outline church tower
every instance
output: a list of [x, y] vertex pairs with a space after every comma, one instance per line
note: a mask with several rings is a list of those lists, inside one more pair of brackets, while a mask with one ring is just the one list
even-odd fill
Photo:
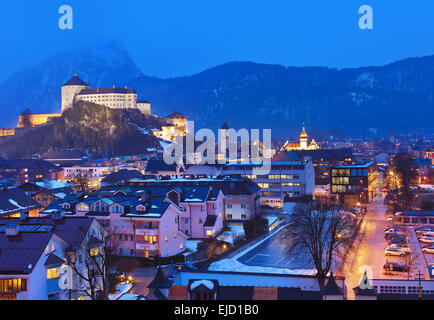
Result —
[[61, 86], [62, 104], [62, 110], [61, 108], [62, 113], [73, 106], [75, 96], [82, 91], [82, 90], [90, 87], [88, 83], [86, 83], [78, 77], [77, 73], [74, 73], [74, 76], [68, 82]]
[[307, 150], [308, 148], [308, 136], [305, 130], [305, 127], [303, 126], [302, 132], [299, 139], [300, 145], [300, 149], [303, 150]]

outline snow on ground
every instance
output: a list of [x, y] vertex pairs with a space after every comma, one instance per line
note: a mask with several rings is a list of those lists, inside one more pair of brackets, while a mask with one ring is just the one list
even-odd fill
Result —
[[315, 275], [316, 270], [312, 269], [285, 269], [265, 267], [252, 266], [244, 265], [234, 258], [230, 259], [224, 259], [211, 264], [208, 270], [213, 271], [241, 272], [260, 273], [282, 274], [301, 275]]
[[421, 184], [417, 186], [422, 189], [426, 189], [426, 191], [430, 192], [434, 192], [434, 185], [424, 185]]
[[200, 240], [186, 240], [184, 244], [185, 248], [189, 250], [190, 251], [195, 252], [197, 251], [197, 247], [200, 242], [203, 242]]
[[277, 233], [284, 229], [288, 225], [283, 225], [266, 237], [252, 246], [251, 246], [240, 252], [231, 258], [218, 261], [213, 263], [209, 266], [208, 270], [215, 271], [241, 272], [264, 273], [284, 274], [305, 275], [314, 275], [317, 271], [313, 269], [286, 269], [266, 267], [250, 266], [241, 263], [237, 260], [243, 256], [247, 253], [260, 245], [272, 237]]
[[130, 300], [135, 301], [142, 300], [146, 300], [146, 298], [142, 296], [134, 294], [125, 294], [121, 296], [118, 300]]
[[130, 283], [127, 284], [119, 285], [118, 284], [116, 293], [112, 294], [109, 295], [109, 299], [112, 300], [117, 300], [122, 296], [131, 290], [133, 285]]
[[217, 237], [218, 240], [224, 241], [232, 244], [233, 246], [235, 241], [238, 237], [244, 237], [244, 230], [243, 226], [230, 226], [230, 230], [224, 232]]

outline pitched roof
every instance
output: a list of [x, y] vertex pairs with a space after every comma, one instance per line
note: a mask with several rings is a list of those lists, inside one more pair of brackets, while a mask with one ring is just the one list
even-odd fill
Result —
[[65, 261], [56, 255], [52, 253], [50, 253], [44, 264], [44, 266], [55, 267], [63, 265], [65, 262]]
[[61, 238], [73, 246], [77, 246], [81, 245], [85, 238], [94, 219], [87, 217], [66, 217], [60, 220], [54, 220], [50, 217], [39, 217], [35, 218], [29, 218], [22, 222], [19, 218], [6, 218], [0, 219], [0, 225], [15, 224], [20, 224], [20, 228], [23, 228], [23, 226], [31, 226], [40, 225], [51, 226], [54, 228], [52, 230]]
[[88, 95], [107, 94], [136, 94], [135, 90], [131, 88], [87, 88], [82, 90], [81, 90], [79, 94], [77, 95]]
[[74, 73], [73, 77], [68, 81], [64, 84], [61, 86], [87, 86], [90, 84], [86, 83], [78, 77], [77, 73]]
[[9, 189], [11, 188], [4, 188], [0, 190], [0, 216], [8, 216], [17, 213], [42, 208], [41, 204], [40, 204], [29, 196], [23, 191], [17, 188]]
[[174, 111], [170, 114], [166, 117], [168, 118], [177, 117], [184, 117], [186, 116], [182, 114], [178, 111], [176, 110]]
[[7, 274], [28, 274], [32, 272], [54, 233], [52, 232], [20, 232], [18, 236], [10, 237], [6, 236], [5, 233], [0, 232], [0, 273]]
[[147, 287], [151, 289], [170, 288], [173, 282], [173, 281], [168, 279], [164, 273], [161, 267], [158, 267], [156, 276], [155, 277], [153, 280]]
[[41, 159], [58, 160], [81, 160], [86, 157], [85, 153], [79, 150], [52, 150], [47, 152], [46, 152], [41, 155]]
[[215, 225], [217, 218], [217, 216], [215, 215], [208, 215], [204, 223], [204, 227], [213, 227]]
[[321, 290], [321, 292], [325, 295], [343, 295], [343, 290], [337, 284], [334, 276], [332, 272], [327, 283]]
[[307, 138], [308, 136], [305, 130], [305, 128], [303, 125], [302, 133], [300, 134], [300, 138]]
[[131, 170], [123, 169], [118, 171], [110, 174], [102, 180], [102, 183], [109, 184], [115, 184], [126, 181], [130, 179], [136, 178], [140, 178], [143, 176], [142, 175], [139, 171], [135, 170]]
[[37, 170], [41, 171], [54, 172], [63, 170], [64, 169], [60, 168], [49, 162], [44, 160], [30, 159], [14, 159], [12, 160], [5, 160], [0, 163], [0, 167], [2, 168], [17, 169], [27, 168], [29, 170]]
[[166, 164], [163, 160], [159, 160], [151, 159], [153, 160], [149, 160], [145, 171], [148, 172], [168, 171], [170, 171], [175, 172], [176, 170], [177, 165], [175, 163], [170, 165]]

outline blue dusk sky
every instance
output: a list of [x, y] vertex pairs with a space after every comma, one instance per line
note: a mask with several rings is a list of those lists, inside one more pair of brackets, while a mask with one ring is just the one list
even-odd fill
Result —
[[[112, 39], [122, 43], [145, 74], [160, 77], [168, 77], [192, 74], [213, 66], [231, 61], [251, 61], [292, 66], [326, 66], [340, 68], [384, 64], [408, 57], [434, 54], [434, 0], [411, 1], [407, 0], [366, 0], [362, 1], [348, 0], [192, 0], [61, 0], [22, 0], [18, 1], [2, 1], [0, 8], [0, 26], [2, 42], [0, 53], [0, 82], [14, 72], [27, 66], [36, 64], [57, 52], [76, 46], [88, 46]], [[63, 31], [58, 28], [58, 8], [65, 3], [74, 9], [74, 29]], [[358, 26], [359, 7], [365, 4], [371, 5], [374, 12], [374, 30], [360, 30]]]

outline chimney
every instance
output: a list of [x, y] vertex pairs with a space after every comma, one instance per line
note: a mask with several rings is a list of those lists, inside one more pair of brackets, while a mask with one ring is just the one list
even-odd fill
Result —
[[59, 221], [63, 219], [64, 217], [64, 212], [62, 211], [56, 211], [52, 212], [51, 216], [52, 220], [57, 221]]
[[24, 211], [20, 212], [20, 221], [26, 221], [29, 217], [29, 211]]
[[6, 227], [5, 232], [6, 236], [17, 236], [19, 233], [19, 225], [17, 224], [7, 224]]

